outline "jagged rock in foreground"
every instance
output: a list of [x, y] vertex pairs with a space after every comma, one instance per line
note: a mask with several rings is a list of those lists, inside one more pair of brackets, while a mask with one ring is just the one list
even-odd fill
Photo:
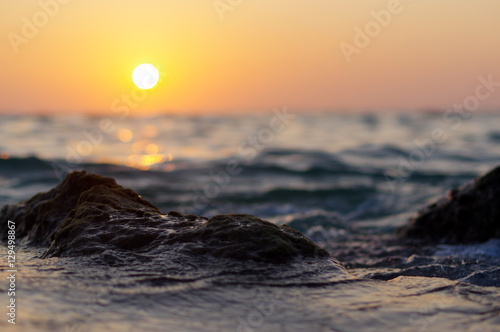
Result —
[[421, 212], [399, 231], [400, 236], [410, 239], [419, 239], [432, 242], [440, 242], [452, 244], [484, 242], [492, 238], [500, 238], [500, 166], [463, 187], [451, 190], [447, 197], [429, 206]]
[[114, 179], [83, 172], [70, 173], [64, 181], [47, 193], [41, 193], [20, 204], [4, 206], [0, 212], [0, 229], [3, 241], [7, 240], [7, 220], [16, 221], [16, 237], [25, 244], [49, 247], [43, 257], [62, 256], [74, 256], [96, 254], [114, 250], [139, 253], [161, 250], [183, 255], [209, 255], [213, 257], [244, 261], [248, 260], [275, 263], [286, 263], [298, 257], [321, 259], [331, 258], [327, 252], [316, 245], [299, 232], [287, 226], [278, 226], [249, 215], [238, 214], [214, 216], [210, 219], [193, 215], [183, 215], [177, 212], [171, 212], [167, 215], [162, 214], [154, 205], [143, 199], [131, 189], [126, 189], [117, 184]]

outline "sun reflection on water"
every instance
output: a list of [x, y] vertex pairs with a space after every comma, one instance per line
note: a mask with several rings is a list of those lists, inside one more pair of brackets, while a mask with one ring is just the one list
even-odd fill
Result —
[[125, 129], [121, 129], [118, 136], [121, 141], [124, 142], [129, 142], [132, 140], [133, 136], [133, 134], [131, 130], [124, 128]]

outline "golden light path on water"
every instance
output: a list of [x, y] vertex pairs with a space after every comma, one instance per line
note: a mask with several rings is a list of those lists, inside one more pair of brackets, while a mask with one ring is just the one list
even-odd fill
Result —
[[[158, 128], [154, 125], [150, 124], [143, 127], [136, 136], [130, 128], [123, 128], [118, 131], [118, 138], [121, 142], [129, 144], [129, 148], [132, 153], [128, 156], [124, 162], [126, 166], [146, 171], [152, 169], [150, 167], [163, 163], [172, 161], [173, 157], [171, 153], [160, 153], [161, 144], [153, 142], [152, 139], [158, 136]], [[160, 168], [165, 171], [171, 171], [175, 168], [173, 164], [167, 164]], [[135, 140], [134, 137], [142, 137]]]

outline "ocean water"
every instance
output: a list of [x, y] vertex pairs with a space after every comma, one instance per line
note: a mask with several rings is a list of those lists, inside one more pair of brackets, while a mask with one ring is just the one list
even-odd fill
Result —
[[[55, 116], [0, 116], [0, 206], [18, 203], [55, 186], [72, 170], [83, 170], [115, 178], [119, 184], [134, 190], [165, 213], [171, 210], [211, 217], [218, 214], [235, 213], [251, 214], [279, 225], [287, 224], [300, 231], [340, 261], [348, 270], [348, 278], [321, 266], [249, 266], [247, 271], [226, 266], [210, 269], [185, 261], [172, 266], [163, 262], [138, 262], [125, 266], [104, 265], [102, 257], [57, 258], [41, 259], [44, 249], [18, 245], [18, 314], [16, 327], [0, 319], [1, 330], [74, 331], [366, 331], [441, 331], [445, 329], [476, 331], [500, 331], [500, 242], [495, 239], [479, 245], [432, 245], [415, 248], [406, 246], [393, 233], [419, 210], [443, 196], [452, 188], [462, 185], [500, 164], [500, 115], [489, 113], [471, 114], [468, 118], [446, 113], [321, 114], [295, 113], [279, 109], [265, 114], [225, 116], [164, 116], [141, 118]], [[0, 246], [2, 276], [0, 284], [6, 290], [7, 248]], [[2, 291], [1, 302], [7, 304], [7, 295]]]

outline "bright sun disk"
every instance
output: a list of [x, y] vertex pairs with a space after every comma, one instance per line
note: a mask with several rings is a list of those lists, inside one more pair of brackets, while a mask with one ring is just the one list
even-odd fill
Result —
[[150, 89], [156, 85], [159, 79], [159, 72], [154, 66], [150, 64], [145, 63], [137, 66], [134, 70], [132, 76], [133, 81], [136, 86], [141, 89]]

